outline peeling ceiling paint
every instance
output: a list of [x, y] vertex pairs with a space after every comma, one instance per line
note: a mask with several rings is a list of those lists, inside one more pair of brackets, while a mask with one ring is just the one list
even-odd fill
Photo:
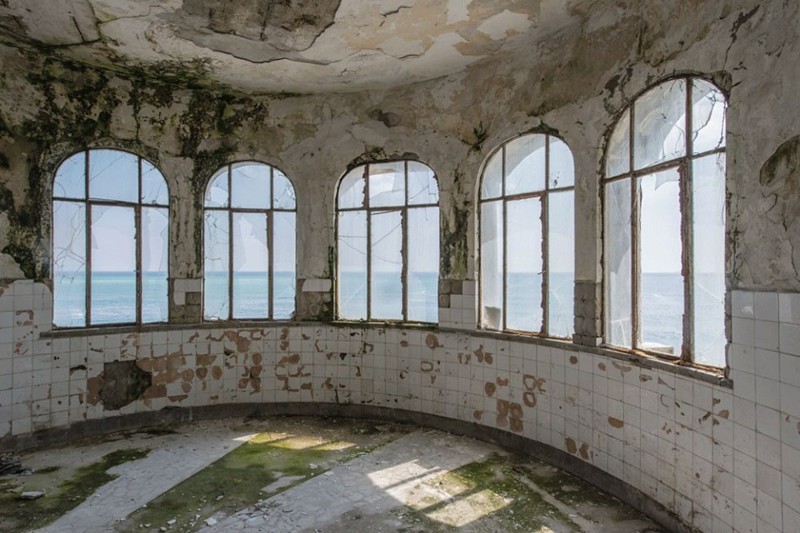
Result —
[[456, 73], [502, 52], [523, 52], [575, 19], [564, 15], [568, 3], [563, 0], [188, 0], [7, 0], [0, 2], [0, 40], [8, 44], [44, 49], [52, 55], [118, 71], [133, 70], [146, 73], [191, 78], [194, 82], [227, 86], [244, 92], [343, 92], [383, 88], [418, 82]]

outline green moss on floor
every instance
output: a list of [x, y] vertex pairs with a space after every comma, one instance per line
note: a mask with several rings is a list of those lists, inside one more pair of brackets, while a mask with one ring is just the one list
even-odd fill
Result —
[[45, 496], [35, 500], [23, 500], [18, 496], [26, 490], [26, 485], [37, 485], [41, 478], [60, 469], [58, 467], [50, 467], [41, 469], [30, 476], [10, 476], [0, 477], [0, 531], [26, 531], [45, 526], [80, 504], [97, 489], [118, 476], [106, 472], [112, 467], [143, 458], [149, 453], [150, 449], [121, 449], [105, 455], [100, 461], [78, 468], [72, 477], [64, 481], [53, 491], [47, 491]]
[[549, 503], [520, 480], [519, 459], [512, 456], [493, 455], [486, 460], [469, 464], [441, 475], [416, 487], [410, 505], [395, 511], [395, 516], [404, 523], [399, 531], [414, 532], [513, 531], [547, 531], [551, 528], [558, 531], [580, 531], [579, 527], [558, 509]]
[[362, 422], [348, 421], [344, 424], [332, 419], [314, 423], [313, 432], [305, 432], [295, 420], [272, 431], [259, 433], [220, 459], [152, 501], [146, 506], [129, 515], [118, 527], [118, 531], [156, 531], [167, 525], [172, 532], [195, 531], [205, 526], [205, 520], [213, 516], [220, 519], [305, 481], [355, 457], [368, 453], [398, 437], [408, 430], [397, 425], [380, 429]]

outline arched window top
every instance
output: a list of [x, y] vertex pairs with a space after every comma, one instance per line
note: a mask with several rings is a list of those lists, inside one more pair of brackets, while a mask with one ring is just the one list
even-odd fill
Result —
[[246, 161], [229, 164], [218, 170], [212, 177], [206, 189], [205, 202], [205, 207], [231, 208], [238, 209], [287, 209], [292, 210], [296, 208], [296, 200], [294, 187], [286, 175], [278, 169], [268, 164], [254, 161]]
[[162, 174], [154, 165], [138, 155], [117, 149], [102, 148], [81, 151], [65, 159], [57, 169], [53, 187], [53, 199], [117, 201], [135, 204], [168, 206], [169, 200], [168, 186]]
[[[609, 139], [606, 164], [606, 177], [611, 178], [670, 162], [689, 155], [694, 156], [725, 149], [725, 114], [727, 103], [725, 97], [717, 87], [708, 81], [697, 78], [681, 78], [664, 82], [647, 90], [624, 112], [615, 126]], [[684, 134], [691, 130], [691, 135]]]
[[393, 162], [370, 163], [353, 168], [340, 181], [337, 205], [339, 209], [358, 209], [380, 207], [396, 207], [420, 205], [432, 205], [438, 203], [438, 187], [433, 170], [425, 164], [415, 161], [391, 161]]
[[521, 136], [511, 140], [502, 145], [488, 160], [484, 170], [480, 192], [482, 200], [535, 193], [548, 190], [572, 187], [574, 183], [574, 164], [571, 152], [564, 141], [549, 134], [535, 133]]

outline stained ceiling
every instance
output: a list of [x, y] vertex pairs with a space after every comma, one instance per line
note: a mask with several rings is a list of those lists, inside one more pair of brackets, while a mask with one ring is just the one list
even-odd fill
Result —
[[118, 71], [132, 71], [185, 81], [221, 85], [248, 92], [338, 92], [382, 88], [417, 82], [451, 74], [507, 52], [524, 53], [534, 50], [532, 45], [570, 22], [565, 0], [143, 0], [0, 0], [0, 42]]

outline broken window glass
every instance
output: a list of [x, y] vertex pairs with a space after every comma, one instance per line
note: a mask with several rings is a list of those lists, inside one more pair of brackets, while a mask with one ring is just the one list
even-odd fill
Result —
[[166, 181], [155, 166], [133, 154], [113, 149], [92, 149], [74, 155], [64, 161], [57, 170], [53, 186], [53, 248], [54, 326], [59, 327], [80, 327], [109, 324], [158, 322], [167, 321], [169, 214], [169, 196]]
[[[481, 234], [480, 263], [481, 289], [481, 325], [488, 329], [520, 331], [560, 337], [571, 337], [574, 284], [574, 223], [574, 162], [569, 148], [562, 140], [546, 134], [530, 134], [511, 140], [498, 150], [487, 165], [481, 186]], [[496, 178], [492, 173], [505, 167], [505, 181], [495, 184]], [[487, 193], [487, 178], [500, 200], [493, 200]], [[549, 274], [545, 266], [557, 266], [558, 271]], [[547, 314], [544, 309], [547, 296]]]
[[436, 322], [438, 314], [439, 231], [438, 188], [433, 171], [422, 163], [411, 161], [395, 161], [370, 164], [355, 168], [343, 177], [339, 189], [337, 208], [338, 259], [337, 276], [337, 314], [339, 318], [359, 320], [402, 320], [420, 322]]
[[[623, 161], [628, 155], [625, 139], [629, 133], [630, 116], [627, 110], [612, 133], [607, 156], [607, 178], [625, 177], [605, 182], [604, 226], [606, 298], [605, 302], [606, 344], [675, 356], [685, 360], [720, 367], [724, 366], [726, 342], [724, 312], [725, 288], [725, 98], [719, 89], [705, 80], [685, 78], [666, 82], [647, 91], [633, 103], [633, 155], [635, 174]], [[629, 200], [631, 184], [636, 192], [636, 203]], [[639, 252], [631, 263], [632, 250]], [[691, 137], [684, 134], [691, 125]]]
[[605, 313], [606, 319], [606, 342], [614, 346], [632, 348], [632, 246], [631, 223], [631, 183], [629, 179], [621, 179], [606, 184], [605, 207], [605, 224], [604, 233], [605, 237], [606, 305]]
[[640, 208], [640, 288], [639, 305], [640, 323], [638, 345], [643, 349], [673, 355], [681, 355], [683, 335], [684, 283], [682, 272], [682, 250], [679, 184], [679, 175], [676, 168], [647, 175], [639, 180]]
[[294, 188], [284, 173], [266, 164], [255, 162], [239, 162], [227, 166], [216, 173], [206, 189], [205, 229], [204, 316], [206, 320], [252, 319], [292, 319], [295, 310], [296, 258], [295, 247], [296, 221]]
[[620, 118], [615, 127], [610, 138], [606, 158], [606, 177], [609, 178], [617, 176], [630, 171], [630, 109], [627, 109]]
[[488, 199], [499, 198], [503, 193], [503, 157], [504, 149], [501, 148], [490, 158], [485, 168], [481, 185], [481, 199]]
[[636, 100], [634, 107], [634, 168], [637, 170], [686, 155], [686, 80], [674, 80], [662, 84], [651, 89]]

